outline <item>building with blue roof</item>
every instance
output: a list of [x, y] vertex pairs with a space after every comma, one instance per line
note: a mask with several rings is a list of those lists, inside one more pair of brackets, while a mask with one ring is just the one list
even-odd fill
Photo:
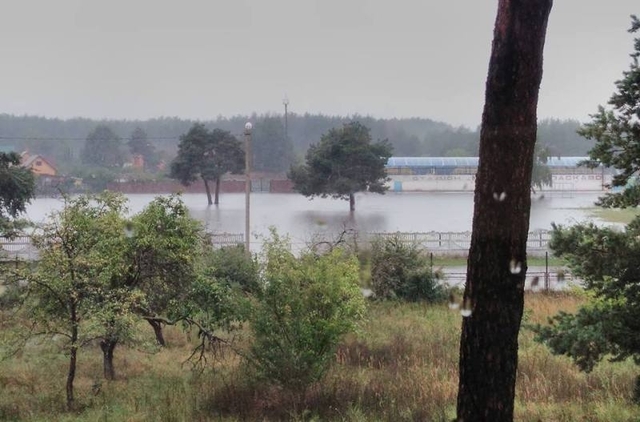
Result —
[[[391, 180], [389, 185], [392, 191], [473, 191], [475, 186], [475, 175], [477, 171], [479, 161], [479, 157], [390, 157], [386, 165], [387, 173]], [[606, 189], [612, 178], [612, 171], [603, 167], [592, 168], [578, 165], [590, 157], [550, 157], [546, 164], [550, 168], [552, 175], [552, 185], [543, 187], [542, 191], [601, 191]]]

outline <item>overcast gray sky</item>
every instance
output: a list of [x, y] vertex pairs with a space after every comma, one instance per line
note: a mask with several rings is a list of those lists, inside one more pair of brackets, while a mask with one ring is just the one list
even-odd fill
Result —
[[[48, 117], [141, 118], [172, 116], [203, 119], [255, 112], [283, 112], [282, 99], [285, 94], [290, 98], [289, 110], [297, 113], [368, 114], [377, 117], [425, 117], [471, 127], [479, 125], [497, 0], [142, 0], [0, 0], [0, 113], [44, 115]], [[539, 117], [587, 119], [614, 91], [614, 83], [628, 67], [632, 43], [629, 14], [640, 14], [638, 0], [556, 0], [551, 14], [546, 42], [544, 75], [540, 96]]]

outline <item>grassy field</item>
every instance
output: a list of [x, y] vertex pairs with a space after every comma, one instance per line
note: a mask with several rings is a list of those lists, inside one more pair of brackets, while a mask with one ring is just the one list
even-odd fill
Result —
[[[64, 411], [64, 389], [67, 359], [49, 347], [32, 345], [20, 354], [0, 362], [0, 420], [26, 421], [194, 421], [312, 420], [323, 421], [449, 421], [454, 418], [457, 386], [458, 346], [461, 316], [443, 305], [372, 303], [369, 308], [367, 321], [358, 333], [347, 337], [337, 351], [333, 367], [323, 381], [309, 390], [302, 404], [279, 389], [253, 380], [249, 372], [237, 355], [229, 350], [220, 351], [204, 372], [194, 372], [185, 361], [193, 346], [185, 333], [176, 328], [166, 330], [169, 347], [154, 353], [123, 347], [116, 350], [117, 381], [102, 381], [101, 355], [97, 345], [80, 351], [77, 384], [79, 411], [70, 414]], [[534, 342], [532, 333], [523, 329], [520, 342], [520, 367], [517, 380], [516, 421], [640, 421], [640, 408], [631, 403], [632, 387], [638, 368], [630, 362], [601, 364], [590, 374], [580, 373], [567, 358], [554, 356], [544, 347]], [[560, 310], [574, 311], [582, 300], [579, 296], [564, 293], [551, 295], [531, 294], [526, 295], [526, 323], [545, 322], [548, 316]]]
[[598, 218], [607, 222], [628, 224], [636, 217], [640, 214], [640, 209], [636, 208], [614, 209], [594, 208], [591, 216]]

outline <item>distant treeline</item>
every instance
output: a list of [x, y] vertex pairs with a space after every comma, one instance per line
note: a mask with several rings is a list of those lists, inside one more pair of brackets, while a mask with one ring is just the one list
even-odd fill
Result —
[[[241, 140], [245, 122], [250, 121], [254, 124], [253, 137], [253, 148], [256, 169], [270, 171], [286, 171], [294, 161], [302, 160], [309, 145], [319, 141], [322, 135], [332, 128], [341, 126], [345, 122], [357, 120], [369, 128], [373, 139], [388, 139], [393, 146], [395, 156], [476, 156], [478, 151], [479, 130], [462, 127], [457, 127], [425, 118], [381, 119], [365, 116], [332, 116], [317, 114], [301, 114], [289, 113], [287, 121], [286, 137], [284, 115], [262, 115], [223, 117], [203, 122], [208, 128], [218, 128], [229, 131]], [[62, 169], [72, 167], [78, 160], [88, 134], [100, 124], [109, 126], [126, 143], [136, 128], [141, 128], [146, 134], [149, 141], [166, 161], [170, 161], [175, 155], [180, 136], [186, 133], [195, 121], [173, 117], [165, 117], [146, 120], [95, 120], [84, 118], [63, 119], [0, 114], [0, 149], [27, 150], [49, 157]], [[593, 144], [575, 133], [581, 123], [574, 120], [547, 119], [540, 122], [538, 139], [555, 156], [585, 156]]]

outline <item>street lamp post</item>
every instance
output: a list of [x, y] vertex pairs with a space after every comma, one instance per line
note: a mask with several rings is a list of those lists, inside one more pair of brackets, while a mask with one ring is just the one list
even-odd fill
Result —
[[252, 124], [248, 121], [245, 125], [245, 129], [244, 133], [245, 137], [245, 253], [250, 256], [250, 204], [251, 182], [251, 140]]
[[285, 139], [289, 138], [288, 137], [288, 110], [289, 100], [287, 96], [285, 94], [285, 96], [283, 99], [283, 103], [285, 110], [285, 115], [284, 113], [285, 121]]

